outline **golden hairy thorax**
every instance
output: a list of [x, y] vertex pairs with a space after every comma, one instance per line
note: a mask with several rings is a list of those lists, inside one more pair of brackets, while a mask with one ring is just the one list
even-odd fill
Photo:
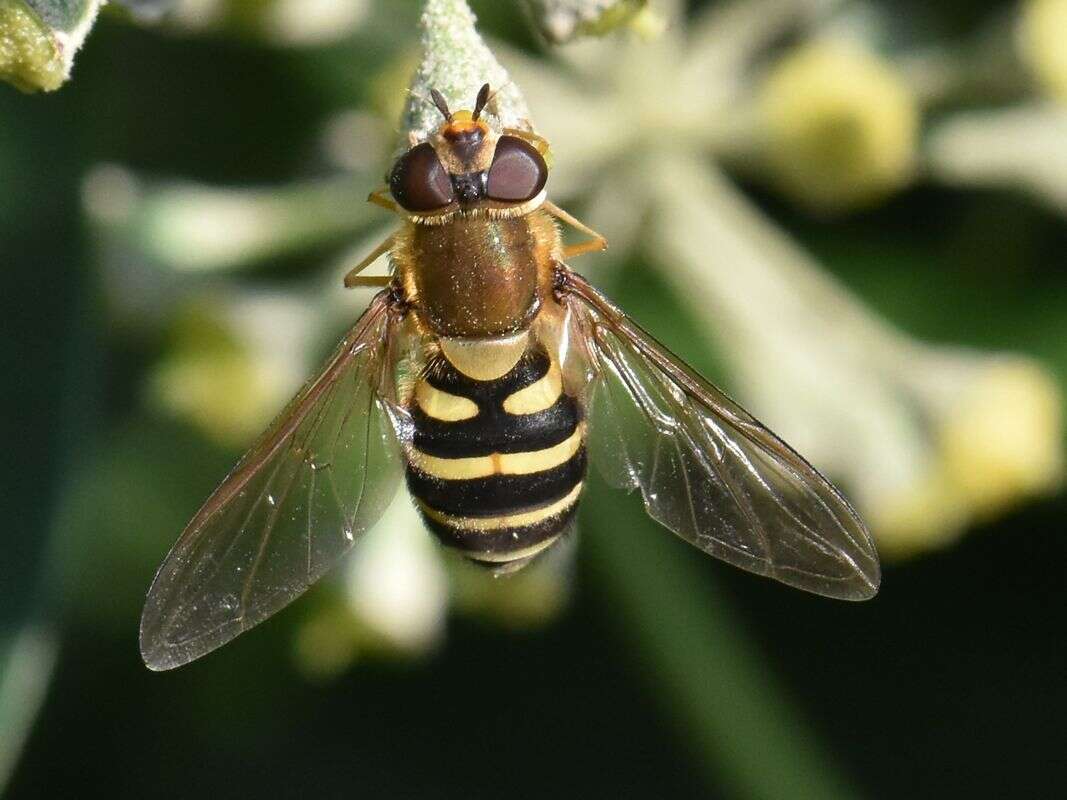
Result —
[[539, 209], [518, 217], [496, 218], [484, 213], [473, 215], [456, 214], [447, 224], [428, 225], [408, 222], [393, 240], [392, 255], [405, 295], [422, 322], [435, 335], [450, 337], [491, 337], [514, 333], [529, 326], [541, 306], [551, 298], [552, 263], [560, 254], [560, 234], [552, 216]]

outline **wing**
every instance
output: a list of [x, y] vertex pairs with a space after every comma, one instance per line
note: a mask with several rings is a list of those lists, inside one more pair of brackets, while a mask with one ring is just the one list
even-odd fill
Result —
[[307, 384], [204, 504], [166, 557], [150, 588], [141, 620], [140, 641], [143, 660], [153, 671], [175, 668], [210, 652], [280, 610], [322, 576], [380, 516], [394, 495], [400, 473], [387, 395], [395, 319], [386, 291], [378, 295], [330, 358], [319, 376]]
[[867, 529], [845, 498], [809, 463], [729, 398], [682, 363], [581, 277], [564, 268], [560, 274], [560, 295], [571, 316], [569, 339], [585, 345], [585, 356], [594, 374], [590, 434], [591, 461], [607, 467], [606, 474], [622, 485], [641, 491], [646, 509], [653, 518], [695, 546], [734, 565], [808, 591], [834, 598], [857, 600], [874, 596], [880, 581], [879, 559]]

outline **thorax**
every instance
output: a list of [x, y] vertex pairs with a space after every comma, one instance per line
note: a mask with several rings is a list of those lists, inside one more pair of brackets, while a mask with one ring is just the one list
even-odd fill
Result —
[[552, 263], [559, 253], [560, 243], [558, 228], [547, 213], [537, 210], [520, 217], [494, 219], [487, 216], [457, 216], [444, 225], [407, 224], [396, 238], [392, 254], [402, 286], [421, 322], [436, 335], [451, 337], [492, 337], [518, 332], [529, 326], [541, 305], [550, 298]]

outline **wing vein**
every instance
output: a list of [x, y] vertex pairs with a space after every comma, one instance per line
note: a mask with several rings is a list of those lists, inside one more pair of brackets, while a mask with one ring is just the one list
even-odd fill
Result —
[[636, 421], [627, 413], [625, 434], [639, 449], [639, 457], [630, 464], [627, 447], [607, 448], [599, 457], [618, 462], [642, 494], [649, 513], [668, 528], [705, 551], [739, 566], [809, 591], [845, 599], [864, 599], [875, 594], [881, 574], [871, 536], [846, 499], [810, 464], [732, 400], [685, 365], [582, 278], [560, 264], [556, 277], [559, 295], [569, 317], [570, 338], [583, 342], [606, 402], [598, 407], [614, 415], [608, 421], [622, 420], [613, 395], [626, 396], [641, 417]]
[[[198, 511], [160, 567], [147, 598], [141, 624], [141, 653], [152, 669], [170, 669], [200, 657], [262, 621], [296, 598], [348, 550], [355, 539], [378, 519], [391, 495], [382, 491], [395, 486], [400, 478], [399, 459], [387, 459], [368, 475], [371, 425], [382, 376], [367, 370], [396, 365], [385, 353], [393, 335], [418, 336], [415, 326], [399, 327], [404, 315], [387, 290], [379, 294], [326, 361], [317, 377], [307, 383]], [[352, 531], [347, 509], [354, 499], [359, 509], [360, 531]], [[321, 527], [346, 527], [346, 535], [324, 540]], [[339, 467], [344, 470], [343, 482], [338, 479]]]

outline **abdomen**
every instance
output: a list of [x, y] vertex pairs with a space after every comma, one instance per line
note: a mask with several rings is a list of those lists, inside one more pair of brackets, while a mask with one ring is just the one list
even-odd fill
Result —
[[[415, 427], [412, 445], [408, 452], [408, 486], [429, 528], [445, 544], [473, 560], [497, 566], [520, 565], [555, 542], [572, 521], [583, 485], [586, 466], [583, 413], [576, 399], [563, 391], [559, 367], [552, 355], [531, 336], [524, 352], [504, 375], [482, 381], [461, 371], [443, 353], [435, 356], [416, 383], [409, 409]], [[468, 348], [463, 364], [473, 355]]]

